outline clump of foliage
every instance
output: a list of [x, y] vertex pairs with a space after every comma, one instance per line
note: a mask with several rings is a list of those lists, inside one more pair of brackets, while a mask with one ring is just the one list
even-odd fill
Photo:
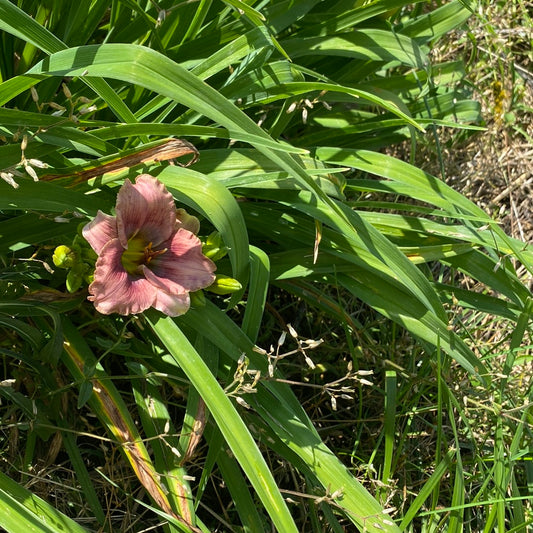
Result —
[[[507, 236], [485, 212], [436, 177], [382, 152], [385, 148], [441, 127], [471, 128], [480, 118], [479, 107], [459, 85], [463, 62], [429, 63], [429, 46], [472, 16], [470, 2], [453, 0], [436, 8], [394, 0], [322, 2], [318, 0], [159, 2], [97, 0], [83, 3], [0, 0], [1, 57], [0, 68], [0, 253], [2, 257], [0, 313], [3, 367], [1, 432], [6, 436], [0, 478], [0, 526], [15, 532], [24, 524], [38, 524], [47, 530], [85, 531], [83, 524], [109, 531], [160, 525], [169, 531], [266, 531], [273, 527], [282, 532], [357, 529], [373, 532], [416, 528], [424, 501], [438, 507], [440, 479], [455, 468], [449, 523], [456, 528], [465, 518], [460, 431], [446, 451], [442, 430], [445, 410], [459, 409], [444, 380], [453, 362], [464, 370], [461, 386], [474, 390], [493, 386], [486, 360], [455, 316], [460, 308], [507, 319], [514, 325], [506, 368], [509, 372], [529, 326], [532, 293], [515, 272], [517, 265], [532, 269], [531, 248]], [[239, 281], [232, 296], [196, 294], [191, 311], [175, 319], [150, 311], [134, 317], [100, 316], [85, 298], [91, 260], [77, 231], [99, 211], [111, 213], [120, 183], [143, 172], [158, 177], [183, 207], [201, 219], [201, 238], [217, 250], [218, 273]], [[423, 354], [423, 361], [397, 375], [391, 366], [384, 379], [379, 485], [364, 486], [353, 472], [373, 459], [358, 460], [354, 434], [349, 462], [317, 430], [304, 395], [297, 395], [283, 351], [285, 336], [293, 340], [301, 381], [324, 380], [331, 359], [315, 339], [303, 338], [287, 323], [279, 340], [265, 328], [273, 326], [266, 307], [284, 323], [292, 304], [283, 309], [288, 297], [304, 303], [308, 312], [340, 325], [346, 341], [342, 358], [349, 385], [326, 389], [333, 405], [358, 393], [362, 400], [369, 382], [361, 351], [368, 333], [350, 308], [355, 300], [416, 341], [412, 354]], [[398, 379], [413, 379], [422, 395], [433, 388], [417, 376], [437, 376], [437, 448], [434, 471], [425, 472], [408, 505], [389, 487], [402, 457], [394, 452]], [[38, 468], [61, 460], [83, 496], [71, 504], [42, 499], [23, 486]], [[84, 271], [70, 280], [51, 258], [59, 245], [77, 252]], [[503, 455], [493, 458], [498, 491], [510, 487], [518, 500], [521, 485]], [[507, 512], [502, 494], [488, 516], [504, 528]], [[452, 273], [468, 276], [477, 285], [462, 287]], [[530, 431], [523, 423], [513, 451]], [[526, 524], [526, 517], [515, 512], [513, 525]], [[495, 438], [504, 440], [501, 425]]]

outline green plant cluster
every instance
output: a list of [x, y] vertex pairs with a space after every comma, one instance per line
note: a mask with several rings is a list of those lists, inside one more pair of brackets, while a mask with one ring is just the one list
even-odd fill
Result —
[[[415, 149], [417, 138], [443, 126], [479, 131], [480, 109], [460, 83], [464, 73], [462, 61], [433, 65], [428, 57], [433, 43], [472, 16], [473, 4], [466, 0], [433, 4], [395, 0], [206, 0], [179, 2], [168, 0], [0, 1], [0, 247], [1, 281], [23, 289], [0, 293], [2, 375], [0, 429], [5, 437], [15, 427], [26, 452], [14, 453], [6, 443], [1, 453], [0, 495], [0, 527], [12, 532], [31, 526], [43, 531], [85, 531], [82, 520], [22, 487], [40, 444], [56, 438], [83, 492], [85, 510], [97, 530], [118, 530], [98, 491], [102, 478], [128, 501], [138, 500], [165, 531], [321, 531], [393, 532], [410, 529], [451, 462], [460, 460], [459, 447], [441, 455], [427, 483], [400, 513], [389, 510], [374, 487], [365, 487], [336, 451], [327, 445], [290, 383], [274, 363], [280, 349], [265, 350], [264, 315], [272, 290], [286, 292], [345, 327], [351, 343], [362, 326], [334, 295], [336, 290], [357, 300], [409, 334], [436, 366], [453, 361], [463, 369], [470, 387], [490, 387], [491, 375], [482, 356], [453, 321], [454, 310], [467, 308], [515, 323], [510, 350], [518, 350], [530, 326], [531, 292], [515, 270], [519, 264], [532, 271], [532, 248], [506, 235], [488, 215], [440, 179], [385, 153], [385, 149], [407, 139]], [[151, 312], [130, 319], [97, 315], [80, 282], [88, 273], [76, 235], [81, 215], [87, 222], [100, 210], [111, 213], [121, 181], [148, 172], [164, 183], [179, 204], [201, 219], [201, 235], [218, 259], [219, 284], [232, 290], [209, 294], [177, 320]], [[109, 470], [93, 472], [85, 438], [92, 431], [119, 451], [138, 484], [127, 491]], [[383, 483], [393, 477], [394, 376], [388, 376]], [[199, 150], [199, 160], [188, 166], [165, 151], [174, 138], [185, 138]], [[228, 490], [231, 505], [218, 505], [210, 487], [219, 476]], [[460, 285], [452, 272], [476, 281], [475, 290]], [[301, 356], [309, 347], [287, 326]], [[298, 478], [306, 493], [293, 494], [290, 477]], [[359, 371], [358, 352], [352, 344], [350, 367]], [[290, 466], [290, 476], [274, 468], [275, 460]]]

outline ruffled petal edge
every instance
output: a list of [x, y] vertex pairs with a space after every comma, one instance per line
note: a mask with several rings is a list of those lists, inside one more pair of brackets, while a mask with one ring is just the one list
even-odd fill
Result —
[[125, 249], [129, 239], [133, 237], [138, 236], [144, 240], [146, 244], [151, 243], [156, 246], [170, 237], [175, 229], [176, 219], [176, 208], [173, 197], [159, 180], [147, 174], [142, 174], [136, 178], [135, 185], [129, 179], [125, 180], [117, 195], [116, 212], [118, 236]]
[[105, 214], [99, 210], [96, 217], [90, 222], [83, 227], [82, 232], [83, 237], [87, 240], [93, 249], [99, 255], [104, 246], [110, 241], [118, 237], [117, 230], [116, 217]]
[[188, 293], [176, 294], [169, 294], [163, 291], [158, 290], [153, 305], [153, 307], [168, 316], [175, 317], [184, 314], [189, 310], [190, 304], [190, 298]]

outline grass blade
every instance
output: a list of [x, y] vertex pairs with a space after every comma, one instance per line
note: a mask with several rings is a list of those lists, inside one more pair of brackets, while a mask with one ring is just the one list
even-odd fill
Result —
[[171, 356], [187, 375], [193, 385], [201, 395], [232, 451], [254, 487], [274, 523], [280, 532], [288, 533], [297, 531], [295, 524], [264, 460], [247, 428], [232, 404], [204, 362], [185, 336], [171, 318], [156, 318], [156, 313], [150, 313], [149, 320], [151, 327], [167, 348]]
[[10, 533], [62, 533], [66, 531], [73, 533], [88, 533], [85, 529], [68, 517], [12, 480], [0, 471], [0, 526]]

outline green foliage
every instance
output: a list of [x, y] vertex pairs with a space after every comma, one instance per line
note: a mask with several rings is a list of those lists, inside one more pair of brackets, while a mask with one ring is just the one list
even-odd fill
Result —
[[[344, 326], [348, 338], [357, 335], [357, 323], [331, 293], [338, 291], [360, 301], [412, 335], [438, 369], [454, 360], [465, 370], [469, 387], [489, 386], [491, 377], [484, 360], [453, 322], [454, 304], [478, 309], [518, 323], [512, 349], [518, 348], [529, 327], [532, 295], [517, 273], [517, 263], [532, 271], [532, 249], [506, 235], [488, 215], [439, 179], [381, 151], [407, 139], [415, 148], [418, 136], [437, 126], [475, 130], [480, 108], [459, 83], [464, 73], [461, 63], [430, 64], [431, 42], [464, 23], [470, 13], [470, 3], [454, 0], [431, 12], [399, 0], [317, 2], [308, 0], [161, 2], [99, 0], [79, 3], [0, 0], [0, 139], [0, 253], [2, 257], [0, 323], [8, 332], [1, 345], [5, 376], [0, 392], [31, 439], [46, 441], [57, 431], [85, 495], [97, 528], [115, 530], [103, 510], [72, 432], [81, 431], [76, 414], [65, 412], [61, 404], [76, 390], [78, 408], [94, 414], [150, 497], [141, 504], [165, 521], [167, 531], [210, 531], [211, 515], [202, 511], [217, 467], [235, 503], [222, 517], [229, 530], [334, 531], [356, 527], [367, 532], [398, 531], [410, 525], [454, 460], [454, 509], [464, 507], [462, 459], [457, 436], [456, 453], [438, 454], [436, 468], [403, 516], [392, 517], [326, 443], [283, 374], [257, 344], [274, 342], [265, 330], [264, 312], [269, 289], [284, 289]], [[232, 289], [230, 298], [195, 295], [193, 310], [176, 320], [150, 312], [133, 319], [98, 316], [80, 288], [93, 261], [77, 236], [77, 224], [115, 206], [117, 185], [145, 171], [159, 178], [181, 204], [200, 218], [205, 251], [218, 261], [219, 279]], [[43, 514], [26, 499], [11, 495], [15, 483], [6, 480], [1, 497], [0, 527], [18, 531], [7, 519], [15, 512], [27, 528], [42, 520], [50, 531], [59, 531], [57, 510]], [[384, 461], [381, 481], [386, 484], [398, 459], [393, 452], [397, 376], [388, 373], [385, 390]], [[166, 140], [179, 136], [193, 141], [201, 156], [190, 168], [167, 164]], [[288, 502], [287, 479], [274, 470], [271, 457], [290, 465], [292, 475], [304, 480], [308, 501]], [[482, 287], [476, 291], [457, 286], [456, 278], [434, 276], [437, 267], [470, 276]], [[502, 493], [514, 474], [502, 455], [497, 473]], [[199, 469], [193, 459], [202, 432], [208, 447]], [[31, 387], [9, 381], [20, 361]], [[441, 414], [445, 405], [457, 409], [447, 391], [439, 389]], [[33, 455], [30, 448], [18, 468], [26, 474]], [[502, 526], [504, 510], [495, 505], [494, 519]], [[171, 392], [179, 390], [184, 402], [176, 404]], [[133, 499], [138, 487], [120, 488]], [[455, 514], [450, 522], [455, 529], [464, 517]], [[138, 411], [140, 424], [136, 425], [128, 409]], [[189, 470], [199, 473], [193, 485]]]

